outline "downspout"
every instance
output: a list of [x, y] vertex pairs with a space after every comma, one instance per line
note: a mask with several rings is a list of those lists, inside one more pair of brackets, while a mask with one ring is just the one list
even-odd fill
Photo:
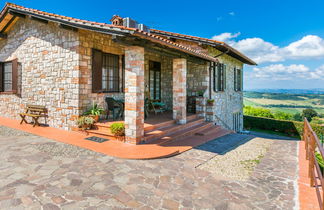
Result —
[[212, 72], [212, 66], [214, 62], [209, 62], [209, 99], [211, 99], [212, 95], [211, 90], [212, 92], [211, 84], [212, 86], [211, 78], [212, 80], [212, 74], [211, 76]]

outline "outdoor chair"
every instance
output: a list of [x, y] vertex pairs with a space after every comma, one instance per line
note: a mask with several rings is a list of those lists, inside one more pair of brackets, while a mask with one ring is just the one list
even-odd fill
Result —
[[107, 119], [109, 119], [109, 115], [112, 111], [112, 116], [113, 120], [117, 120], [115, 119], [120, 118], [123, 116], [124, 107], [123, 103], [118, 101], [111, 97], [106, 97], [105, 100], [107, 104]]
[[153, 111], [155, 114], [160, 113], [162, 113], [166, 111], [166, 105], [164, 103], [157, 100], [152, 100], [148, 98], [145, 101], [146, 106], [149, 111]]

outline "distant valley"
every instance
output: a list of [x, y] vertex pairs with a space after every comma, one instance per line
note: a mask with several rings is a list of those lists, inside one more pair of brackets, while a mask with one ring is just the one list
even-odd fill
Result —
[[303, 109], [309, 108], [313, 108], [317, 112], [320, 114], [324, 114], [324, 89], [310, 89], [306, 90], [290, 89], [260, 89], [252, 91], [244, 91], [244, 105], [246, 106], [261, 107], [269, 109], [274, 112], [279, 111], [285, 112], [290, 114], [301, 113]]

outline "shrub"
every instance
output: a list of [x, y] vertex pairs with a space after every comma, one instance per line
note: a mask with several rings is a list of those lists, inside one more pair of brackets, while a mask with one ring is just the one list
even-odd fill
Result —
[[116, 136], [125, 136], [125, 127], [124, 123], [115, 123], [111, 124], [110, 128], [112, 133]]
[[293, 120], [296, 121], [303, 121], [303, 118], [300, 113], [295, 113], [293, 116]]
[[320, 168], [323, 174], [324, 165], [324, 162], [322, 156], [319, 152], [316, 152], [315, 155], [318, 162]]
[[305, 119], [306, 117], [308, 121], [311, 122], [313, 117], [319, 116], [318, 115], [318, 114], [314, 109], [308, 108], [309, 109], [305, 109], [302, 111], [302, 115]]
[[99, 107], [98, 106], [97, 104], [93, 104], [91, 108], [83, 114], [88, 115], [92, 115], [97, 116], [101, 115], [104, 111], [105, 110]]
[[274, 113], [274, 117], [275, 119], [284, 120], [293, 120], [293, 115], [291, 115], [291, 114], [280, 111], [278, 111]]
[[261, 117], [272, 118], [274, 118], [274, 116], [269, 109], [255, 107], [247, 106], [245, 107], [244, 108], [244, 113], [245, 115]]
[[77, 123], [79, 127], [90, 128], [94, 123], [94, 119], [92, 117], [88, 116], [82, 116], [78, 118]]
[[[284, 133], [290, 136], [298, 136], [301, 138], [303, 133], [303, 129], [304, 123], [295, 121], [278, 120], [267, 118], [258, 117], [252, 116], [246, 116], [245, 114], [244, 119], [244, 127], [247, 129], [254, 129], [252, 128], [274, 131]], [[315, 133], [319, 136], [321, 136], [324, 132], [324, 127], [321, 126], [317, 124], [311, 123], [311, 125]]]

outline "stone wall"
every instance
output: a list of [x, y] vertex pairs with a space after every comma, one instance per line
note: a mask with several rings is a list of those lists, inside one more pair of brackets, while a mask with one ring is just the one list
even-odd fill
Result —
[[[80, 46], [79, 50], [80, 54], [80, 71], [81, 75], [80, 82], [80, 106], [82, 113], [91, 107], [93, 103], [97, 103], [101, 107], [106, 107], [106, 104], [104, 100], [105, 96], [110, 96], [116, 99], [124, 99], [124, 92], [122, 82], [122, 55], [124, 55], [124, 47], [112, 41], [111, 35], [102, 34], [95, 32], [91, 32], [83, 30], [79, 30], [79, 34]], [[119, 63], [120, 71], [120, 92], [112, 93], [92, 93], [92, 49], [102, 50], [105, 53], [109, 53], [117, 55], [120, 55]]]
[[8, 61], [17, 58], [19, 63], [19, 79], [20, 95], [8, 94], [0, 93], [0, 116], [19, 119], [18, 113], [22, 112], [27, 104], [45, 105], [49, 110], [48, 124], [53, 127], [61, 128], [66, 130], [75, 125], [75, 120], [79, 114], [78, 104], [79, 92], [79, 56], [77, 51], [79, 43], [78, 33], [59, 28], [58, 25], [53, 23], [45, 24], [27, 19], [19, 19], [15, 26], [9, 31], [7, 39], [0, 41], [0, 61]]
[[[240, 126], [239, 131], [243, 129], [243, 91], [234, 91], [234, 68], [243, 69], [243, 63], [234, 58], [227, 55], [223, 55], [218, 58], [219, 62], [226, 64], [226, 87], [225, 91], [221, 92], [216, 92], [212, 90], [212, 99], [215, 99], [216, 114], [221, 120], [216, 119], [216, 123], [217, 123], [226, 127], [234, 128], [233, 121], [233, 115], [237, 113], [241, 113]], [[221, 54], [221, 52], [215, 49], [210, 47], [209, 50], [209, 54], [213, 56]], [[213, 86], [213, 80], [212, 82], [212, 88]]]
[[166, 108], [169, 110], [172, 110], [172, 98], [173, 94], [172, 87], [172, 58], [164, 55], [152, 52], [146, 51], [145, 52], [145, 92], [149, 92], [149, 61], [161, 62], [161, 66], [161, 101], [166, 104]]
[[[94, 48], [102, 51], [105, 53], [109, 53], [119, 55], [124, 55], [124, 46], [113, 42], [110, 35], [106, 35], [95, 32], [91, 32], [80, 30], [80, 71], [81, 75], [80, 94], [80, 104], [82, 112], [86, 110], [91, 107], [92, 103], [97, 103], [102, 107], [106, 108], [106, 105], [103, 99], [108, 96], [113, 97], [117, 99], [124, 99], [124, 91], [122, 88], [122, 59], [120, 59], [120, 92], [112, 93], [92, 93], [92, 49]], [[172, 58], [161, 54], [148, 51], [145, 50], [145, 66], [144, 64], [145, 72], [145, 92], [149, 91], [149, 61], [155, 61], [161, 63], [161, 89], [163, 90], [161, 94], [162, 102], [166, 104], [167, 109], [172, 109]]]
[[[240, 122], [240, 127], [239, 131], [243, 129], [243, 91], [234, 91], [234, 68], [243, 69], [243, 63], [225, 54], [218, 57], [217, 58], [220, 62], [226, 64], [226, 90], [222, 92], [217, 92], [213, 91], [213, 81], [211, 81], [212, 86], [211, 91], [211, 99], [215, 99], [214, 106], [214, 111], [218, 118], [214, 118], [216, 123], [230, 129], [234, 129], [233, 120], [234, 114], [241, 113]], [[206, 101], [209, 97], [209, 65], [208, 63], [204, 65], [198, 63], [188, 62], [187, 86], [188, 96], [197, 96], [199, 91], [204, 91], [204, 99], [200, 98], [197, 102], [199, 112], [206, 111]], [[196, 50], [206, 53], [210, 54], [212, 56], [216, 56], [222, 53], [216, 49], [212, 47], [201, 45], [197, 43], [177, 39], [176, 42], [184, 45], [192, 47]], [[208, 117], [208, 121], [213, 118]], [[205, 114], [199, 113], [203, 116]]]
[[[18, 57], [19, 67], [19, 80], [20, 94], [18, 95], [0, 93], [0, 116], [20, 119], [17, 115], [28, 104], [46, 105], [49, 110], [49, 117], [48, 122], [50, 126], [65, 129], [69, 129], [75, 126], [75, 119], [94, 103], [98, 103], [101, 107], [105, 107], [104, 98], [109, 95], [115, 98], [124, 98], [124, 91], [122, 87], [122, 55], [126, 54], [124, 47], [112, 41], [111, 36], [83, 30], [75, 32], [59, 28], [57, 24], [53, 23], [45, 24], [27, 19], [20, 19], [9, 33], [7, 39], [0, 41], [0, 61], [9, 61]], [[108, 53], [120, 55], [120, 93], [92, 93], [92, 48]], [[233, 113], [242, 112], [243, 97], [241, 92], [234, 92], [234, 67], [241, 68], [243, 64], [237, 60], [226, 55], [221, 55], [218, 59], [227, 65], [226, 72], [227, 83], [225, 92], [216, 92], [212, 91], [211, 95], [215, 102], [215, 112], [221, 121], [216, 120], [217, 123], [232, 126], [233, 122]], [[149, 73], [149, 60], [161, 62], [161, 77], [162, 101], [166, 104], [168, 109], [172, 109], [173, 90], [172, 61], [174, 56], [145, 49], [144, 70], [145, 90], [148, 91]], [[209, 97], [209, 63], [201, 60], [189, 59], [187, 65], [187, 96], [197, 95], [200, 90], [204, 91], [204, 98]], [[197, 50], [209, 53], [214, 56], [221, 53], [213, 48], [186, 41], [178, 41], [185, 45], [191, 45]]]

